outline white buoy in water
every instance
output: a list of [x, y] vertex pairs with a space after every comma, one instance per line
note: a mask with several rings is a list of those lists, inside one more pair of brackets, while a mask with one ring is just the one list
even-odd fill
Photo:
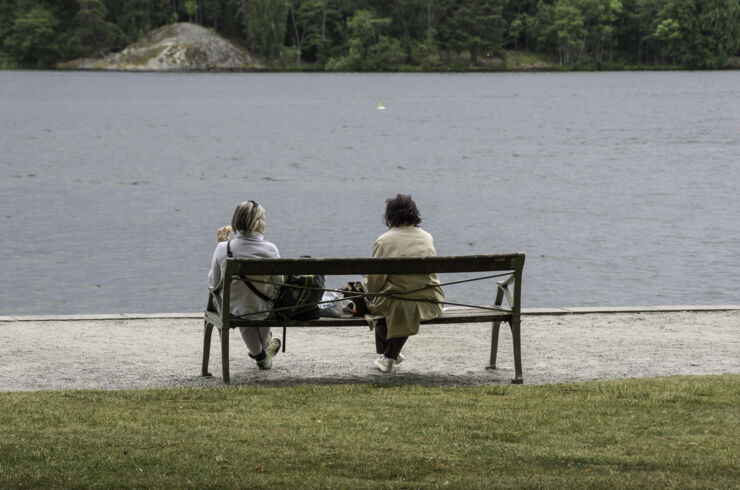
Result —
[[377, 110], [385, 110], [385, 108], [382, 103], [383, 102], [379, 102], [378, 105]]

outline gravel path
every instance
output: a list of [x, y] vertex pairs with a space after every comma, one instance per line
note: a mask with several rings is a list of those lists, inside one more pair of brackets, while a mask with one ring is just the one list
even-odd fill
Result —
[[[219, 337], [214, 333], [210, 369], [214, 377], [201, 377], [202, 320], [187, 318], [152, 318], [123, 320], [13, 321], [0, 322], [0, 391], [20, 391], [74, 389], [122, 389], [168, 387], [221, 387]], [[740, 373], [740, 310], [707, 312], [617, 313], [524, 316], [522, 329], [524, 384], [543, 384], [605, 379], [690, 374]], [[237, 331], [230, 336], [232, 385], [323, 383], [413, 383], [434, 385], [508, 384], [513, 375], [511, 339], [506, 324], [502, 326], [497, 370], [485, 370], [489, 355], [490, 325], [480, 324], [462, 325], [423, 326], [420, 335], [410, 338], [404, 350], [407, 360], [388, 375], [373, 369], [374, 344], [371, 332], [364, 328], [293, 328], [288, 331], [287, 352], [277, 355], [272, 370], [260, 371], [248, 356]]]

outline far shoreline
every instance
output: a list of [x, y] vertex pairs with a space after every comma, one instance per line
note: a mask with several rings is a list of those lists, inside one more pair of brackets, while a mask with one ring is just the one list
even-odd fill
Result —
[[313, 74], [320, 75], [343, 74], [366, 75], [389, 74], [427, 74], [431, 75], [450, 74], [545, 74], [596, 73], [633, 73], [638, 72], [663, 73], [699, 73], [732, 72], [740, 71], [740, 67], [729, 67], [713, 69], [697, 69], [682, 67], [673, 67], [661, 68], [645, 66], [647, 67], [633, 67], [614, 69], [555, 68], [551, 69], [544, 68], [532, 69], [510, 69], [506, 70], [494, 69], [452, 70], [431, 70], [427, 69], [411, 70], [361, 71], [331, 71], [303, 69], [254, 69], [250, 68], [240, 69], [203, 69], [169, 70], [140, 69], [135, 70], [125, 69], [54, 68], [0, 68], [0, 72], [65, 73], [100, 73], [123, 74], [171, 74], [175, 75], [186, 74]]

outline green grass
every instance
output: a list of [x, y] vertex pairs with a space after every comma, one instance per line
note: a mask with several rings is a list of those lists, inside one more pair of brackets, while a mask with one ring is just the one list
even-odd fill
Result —
[[681, 377], [539, 386], [438, 387], [360, 385], [271, 387], [237, 387], [104, 392], [88, 391], [0, 393], [0, 488], [37, 487], [192, 487], [489, 488], [493, 486], [543, 488], [587, 487], [736, 488], [740, 480], [739, 457], [740, 375]]

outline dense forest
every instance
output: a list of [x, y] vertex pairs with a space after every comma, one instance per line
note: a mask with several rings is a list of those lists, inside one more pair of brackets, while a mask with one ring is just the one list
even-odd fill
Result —
[[566, 68], [608, 69], [635, 66], [674, 66], [690, 68], [719, 68], [727, 66], [729, 58], [740, 55], [740, 0], [1, 0], [0, 5], [0, 68], [51, 68], [59, 61], [75, 58], [100, 56], [120, 49], [156, 27], [182, 21], [198, 23], [262, 56], [271, 66], [323, 70], [370, 70], [431, 69], [443, 67], [475, 68], [511, 49], [543, 55]]

